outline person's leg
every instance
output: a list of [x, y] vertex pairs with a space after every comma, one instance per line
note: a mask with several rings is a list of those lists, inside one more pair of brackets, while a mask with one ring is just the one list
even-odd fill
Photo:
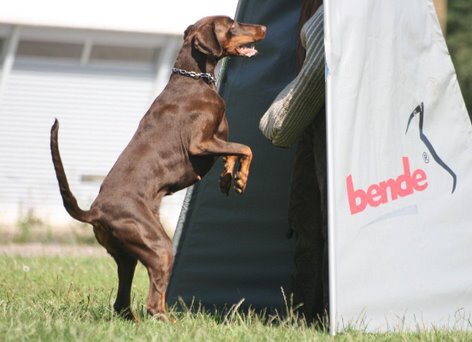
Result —
[[295, 261], [294, 288], [295, 303], [303, 304], [302, 311], [307, 321], [311, 322], [324, 313], [323, 297], [322, 264], [324, 243], [321, 228], [322, 220], [321, 203], [315, 168], [315, 162], [312, 145], [313, 139], [313, 126], [311, 125], [305, 131], [298, 144], [292, 170], [289, 206], [289, 223], [296, 236]]

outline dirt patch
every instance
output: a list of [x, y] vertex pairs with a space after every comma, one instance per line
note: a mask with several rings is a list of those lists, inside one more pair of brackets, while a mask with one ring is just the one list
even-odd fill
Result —
[[106, 250], [99, 246], [64, 245], [60, 244], [51, 244], [30, 243], [26, 244], [12, 244], [0, 245], [0, 255], [23, 256], [74, 256], [72, 257], [81, 256], [107, 256]]

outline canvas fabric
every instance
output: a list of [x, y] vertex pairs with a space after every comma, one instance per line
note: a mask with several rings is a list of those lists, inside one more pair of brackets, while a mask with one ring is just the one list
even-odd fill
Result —
[[472, 128], [445, 40], [442, 33], [432, 0], [332, 0], [325, 3], [325, 45], [327, 68], [327, 108], [329, 207], [331, 331], [354, 327], [371, 331], [431, 329], [471, 329], [472, 301], [472, 158]]

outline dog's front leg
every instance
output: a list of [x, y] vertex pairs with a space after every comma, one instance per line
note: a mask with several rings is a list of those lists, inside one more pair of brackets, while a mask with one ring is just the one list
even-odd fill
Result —
[[249, 170], [252, 159], [253, 157], [252, 152], [249, 148], [250, 154], [246, 155], [239, 156], [239, 161], [240, 163], [238, 172], [235, 174], [234, 181], [234, 187], [236, 191], [237, 192], [241, 194], [245, 191], [249, 174]]
[[223, 170], [220, 176], [219, 183], [221, 192], [229, 196], [229, 192], [233, 178], [234, 169], [238, 158], [237, 156], [223, 156], [224, 164]]
[[253, 154], [249, 146], [237, 143], [228, 142], [218, 138], [213, 138], [212, 140], [195, 142], [195, 140], [189, 145], [189, 154], [196, 156], [207, 156], [211, 155], [218, 156], [223, 156], [225, 159], [225, 166], [220, 178], [220, 188], [223, 193], [228, 193], [234, 168], [237, 160], [240, 162], [239, 169], [234, 178], [234, 185], [235, 191], [241, 194], [245, 191], [249, 174], [250, 165], [253, 158]]

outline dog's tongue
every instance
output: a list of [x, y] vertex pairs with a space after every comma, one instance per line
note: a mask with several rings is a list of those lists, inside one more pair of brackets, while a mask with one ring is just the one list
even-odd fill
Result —
[[238, 49], [237, 47], [237, 52], [241, 55], [248, 57], [251, 57], [257, 54], [257, 50], [253, 47], [239, 47]]

